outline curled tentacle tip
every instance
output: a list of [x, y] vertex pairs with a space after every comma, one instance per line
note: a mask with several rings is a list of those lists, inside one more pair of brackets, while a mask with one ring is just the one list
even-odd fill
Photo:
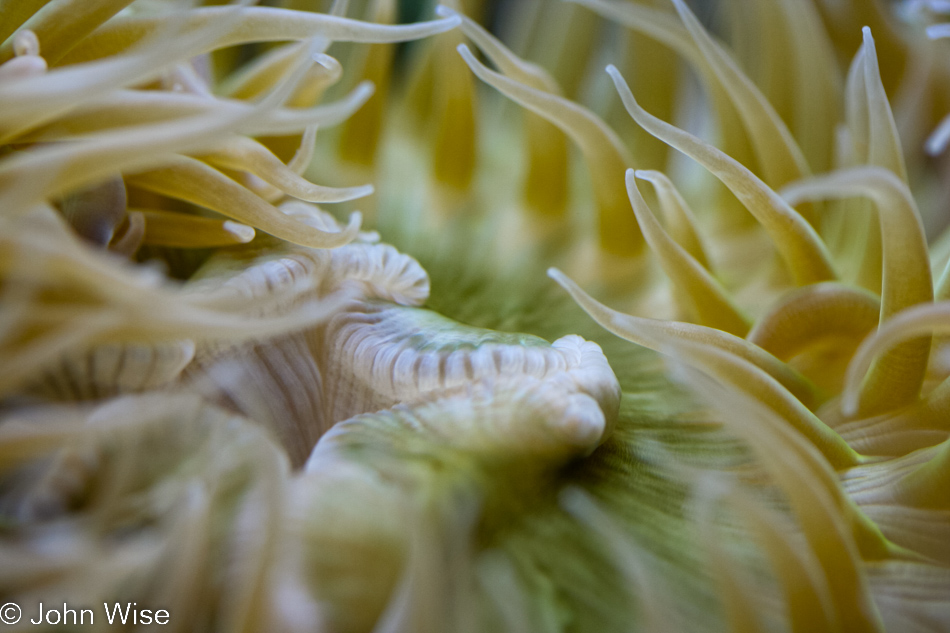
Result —
[[436, 8], [436, 14], [446, 25], [446, 30], [450, 30], [462, 24], [462, 17], [454, 10], [444, 5], [438, 5]]
[[328, 70], [332, 70], [340, 66], [340, 62], [333, 57], [324, 53], [316, 53], [312, 55], [313, 61], [317, 64]]
[[609, 64], [606, 68], [606, 71], [611, 78], [618, 91], [623, 95], [629, 94], [629, 98], [634, 105], [637, 100], [633, 99], [632, 92], [626, 82], [619, 70], [612, 64]]
[[376, 89], [375, 83], [370, 80], [362, 80], [357, 86], [358, 94], [363, 95], [364, 93], [367, 99], [375, 93]]
[[552, 267], [547, 270], [548, 276], [556, 282], [559, 286], [576, 300], [578, 300], [578, 293], [584, 294], [583, 293], [574, 281], [557, 268]]
[[856, 415], [858, 411], [858, 393], [854, 390], [847, 390], [842, 398], [841, 405], [841, 409], [843, 414], [846, 418], [850, 418]]
[[934, 156], [938, 155], [944, 151], [950, 141], [950, 117], [942, 121], [935, 131], [927, 138], [924, 145], [925, 151], [929, 156]]
[[358, 84], [349, 97], [353, 100], [357, 108], [361, 106], [375, 93], [376, 89], [375, 83], [370, 80], [363, 80]]
[[237, 238], [242, 243], [247, 243], [253, 240], [256, 234], [256, 232], [254, 228], [250, 226], [231, 221], [225, 221], [223, 224], [223, 229]]
[[40, 43], [38, 37], [34, 31], [29, 29], [21, 29], [14, 35], [13, 42], [14, 55], [18, 57], [21, 56], [36, 56], [40, 55]]
[[328, 234], [332, 237], [330, 242], [321, 248], [334, 248], [345, 245], [352, 242], [358, 238], [362, 222], [362, 215], [360, 211], [353, 211], [350, 216], [346, 227], [339, 231], [333, 231]]

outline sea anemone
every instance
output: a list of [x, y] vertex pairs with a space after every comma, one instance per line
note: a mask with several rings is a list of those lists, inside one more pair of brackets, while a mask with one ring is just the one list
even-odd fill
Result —
[[941, 0], [881, 4], [859, 0], [599, 0], [425, 3], [335, 0], [325, 15], [292, 0], [281, 6], [194, 6], [172, 0], [0, 0], [0, 623], [10, 626], [77, 624], [227, 631], [565, 631], [950, 631], [950, 215], [950, 179], [941, 153], [950, 139], [950, 78]]

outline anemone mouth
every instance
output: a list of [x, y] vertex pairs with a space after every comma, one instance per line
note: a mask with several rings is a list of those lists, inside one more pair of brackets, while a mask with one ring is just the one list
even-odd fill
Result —
[[451, 3], [403, 24], [408, 3], [334, 0], [327, 14], [260, 5], [188, 6], [162, 0], [0, 2], [0, 590], [18, 605], [136, 602], [195, 629], [320, 631], [597, 631], [646, 630], [941, 631], [947, 624], [950, 445], [947, 339], [950, 240], [940, 235], [949, 187], [937, 154], [950, 134], [930, 110], [949, 109], [944, 51], [921, 36], [943, 37], [940, 1], [906, 2], [900, 18], [859, 1], [722, 2], [715, 17], [682, 0], [661, 2]]

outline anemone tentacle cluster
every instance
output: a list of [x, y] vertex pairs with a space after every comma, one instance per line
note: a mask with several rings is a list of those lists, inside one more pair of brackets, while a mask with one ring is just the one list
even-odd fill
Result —
[[[370, 632], [950, 631], [950, 178], [943, 152], [950, 136], [950, 62], [941, 0], [720, 0], [452, 1], [443, 6], [392, 0], [305, 2], [186, 3], [173, 0], [0, 0], [0, 604], [4, 626], [44, 605], [125, 604], [167, 613], [174, 630]], [[40, 613], [50, 627], [66, 614]]]

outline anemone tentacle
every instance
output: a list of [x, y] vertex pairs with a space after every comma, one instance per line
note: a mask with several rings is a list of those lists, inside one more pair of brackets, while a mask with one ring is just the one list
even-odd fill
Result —
[[950, 65], [938, 42], [945, 1], [570, 0], [565, 2], [334, 0], [324, 14], [297, 0], [234, 0], [0, 0], [0, 594], [0, 621], [50, 605], [44, 623], [69, 626], [67, 606], [129, 604], [134, 620], [198, 631], [604, 633], [639, 631], [944, 632], [950, 625], [950, 281], [947, 172], [938, 153], [950, 138], [950, 124], [931, 115], [950, 111]]

